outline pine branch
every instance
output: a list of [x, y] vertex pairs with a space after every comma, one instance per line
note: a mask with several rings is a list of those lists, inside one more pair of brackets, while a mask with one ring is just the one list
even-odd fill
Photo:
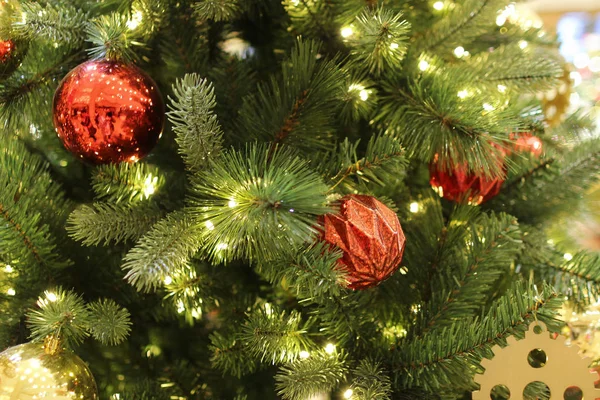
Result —
[[299, 358], [300, 352], [312, 349], [315, 345], [307, 336], [309, 330], [313, 320], [303, 321], [302, 316], [299, 312], [293, 311], [287, 313], [278, 309], [267, 303], [263, 306], [252, 311], [249, 315], [240, 335], [240, 339], [252, 355], [263, 362], [267, 361], [272, 364], [279, 364], [293, 361]]
[[211, 306], [214, 301], [218, 304], [218, 299], [215, 299], [214, 292], [216, 277], [200, 270], [199, 264], [192, 261], [189, 265], [185, 264], [178, 270], [173, 271], [165, 280], [164, 285], [167, 293], [164, 300], [169, 300], [176, 308], [177, 314], [183, 314], [186, 321], [189, 325], [193, 325], [194, 321], [202, 318], [204, 309]]
[[68, 220], [67, 231], [72, 238], [87, 246], [108, 245], [112, 242], [117, 243], [137, 240], [151, 228], [163, 216], [163, 212], [151, 202], [141, 202], [130, 205], [124, 204], [96, 203], [92, 206], [82, 205], [71, 213]]
[[56, 8], [49, 4], [44, 5], [33, 1], [21, 1], [22, 14], [13, 23], [13, 30], [15, 37], [25, 38], [30, 40], [43, 39], [63, 44], [67, 43], [74, 47], [78, 46], [84, 39], [83, 32], [85, 31], [88, 15], [84, 12], [76, 8], [66, 5], [62, 5]]
[[404, 18], [403, 13], [395, 13], [389, 9], [381, 7], [376, 9], [366, 8], [357, 19], [357, 31], [353, 34], [349, 43], [352, 47], [352, 65], [356, 68], [378, 76], [393, 70], [398, 70], [405, 55], [408, 47], [410, 24]]
[[391, 400], [392, 392], [390, 379], [388, 375], [381, 367], [379, 363], [371, 360], [366, 359], [360, 361], [359, 365], [353, 372], [354, 377], [352, 387], [353, 397], [359, 400]]
[[193, 5], [196, 17], [202, 20], [207, 19], [211, 19], [215, 21], [228, 21], [238, 16], [241, 10], [237, 0], [202, 0], [197, 2]]
[[345, 354], [336, 352], [330, 354], [322, 350], [320, 351], [311, 353], [310, 357], [306, 359], [300, 359], [290, 363], [282, 367], [275, 377], [278, 393], [283, 399], [290, 400], [300, 400], [305, 399], [322, 392], [329, 392], [338, 385], [345, 379], [347, 372], [345, 365]]
[[312, 242], [312, 238], [316, 232], [315, 227], [316, 216], [328, 212], [325, 195], [326, 187], [317, 174], [308, 169], [308, 163], [289, 148], [269, 147], [265, 145], [248, 145], [244, 151], [229, 151], [211, 165], [210, 171], [201, 171], [195, 178], [192, 188], [194, 196], [192, 211], [204, 225], [205, 229], [202, 236], [204, 240], [203, 248], [216, 261], [242, 258], [261, 261], [270, 260], [287, 251], [289, 247], [296, 247], [306, 242]]
[[155, 195], [155, 193], [165, 186], [166, 178], [164, 174], [158, 167], [144, 163], [122, 163], [116, 165], [110, 164], [99, 166], [94, 169], [92, 177], [92, 186], [97, 199], [110, 203], [117, 203], [128, 202], [133, 203], [147, 200]]
[[205, 79], [201, 79], [197, 74], [186, 74], [183, 79], [179, 79], [173, 86], [174, 98], [169, 97], [170, 103], [169, 121], [173, 124], [173, 130], [177, 135], [179, 150], [185, 160], [188, 170], [197, 171], [207, 167], [212, 159], [216, 158], [220, 155], [223, 139], [223, 133], [213, 110], [216, 105], [216, 101], [212, 84]]
[[104, 345], [117, 345], [126, 340], [131, 330], [130, 314], [127, 310], [121, 307], [111, 300], [104, 299], [88, 304], [87, 307], [90, 319], [89, 329], [92, 336]]
[[240, 130], [245, 131], [247, 136], [258, 138], [265, 141], [272, 141], [276, 144], [285, 143], [302, 149], [308, 152], [324, 148], [331, 143], [334, 118], [341, 105], [339, 99], [347, 89], [342, 86], [345, 81], [345, 73], [339, 68], [337, 60], [318, 61], [319, 47], [316, 42], [299, 40], [288, 61], [282, 64], [282, 73], [280, 77], [272, 77], [269, 83], [259, 85], [255, 95], [247, 96], [240, 111], [238, 125]]
[[91, 42], [93, 47], [87, 50], [92, 59], [99, 59], [122, 60], [125, 62], [132, 62], [137, 61], [136, 48], [143, 46], [139, 32], [133, 29], [130, 21], [123, 14], [114, 13], [110, 15], [104, 15], [99, 17], [86, 26], [87, 41]]
[[555, 317], [562, 302], [555, 291], [548, 286], [544, 286], [541, 292], [537, 293], [534, 286], [517, 282], [505, 295], [495, 302], [487, 313], [480, 319], [466, 319], [455, 323], [439, 331], [431, 332], [422, 337], [401, 343], [397, 349], [391, 352], [390, 369], [395, 371], [395, 384], [400, 387], [409, 388], [419, 387], [432, 393], [438, 393], [449, 389], [471, 391], [477, 388], [470, 375], [464, 371], [481, 372], [482, 368], [479, 363], [483, 357], [492, 358], [491, 348], [496, 344], [505, 345], [506, 338], [510, 335], [522, 336], [531, 322], [538, 320], [545, 322], [551, 329], [557, 328]]
[[145, 235], [139, 240], [137, 244], [124, 258], [123, 270], [127, 272], [125, 277], [138, 291], [151, 292], [163, 285], [166, 278], [170, 275], [182, 269], [200, 246], [200, 228], [194, 220], [184, 211], [177, 211], [169, 215], [159, 222]]
[[237, 335], [233, 334], [225, 336], [217, 332], [210, 335], [211, 342], [210, 349], [212, 353], [211, 361], [212, 367], [230, 374], [239, 378], [244, 375], [254, 372], [257, 368], [257, 363], [255, 359], [247, 356], [247, 348], [238, 340]]

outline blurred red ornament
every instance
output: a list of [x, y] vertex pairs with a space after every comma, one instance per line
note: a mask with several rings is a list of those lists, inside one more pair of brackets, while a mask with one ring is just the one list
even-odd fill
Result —
[[[455, 202], [478, 205], [490, 199], [499, 193], [504, 180], [500, 178], [490, 178], [480, 174], [469, 171], [466, 165], [455, 166], [449, 170], [445, 169], [439, 165], [436, 158], [429, 166], [430, 174], [430, 183], [435, 191], [442, 197]], [[501, 148], [500, 159], [503, 165], [506, 152]]]
[[542, 140], [528, 132], [522, 132], [520, 133], [511, 133], [510, 138], [514, 143], [514, 152], [528, 152], [537, 157], [541, 156], [543, 149]]
[[341, 200], [339, 214], [328, 214], [322, 217], [324, 228], [322, 239], [326, 242], [340, 248], [343, 252], [343, 257], [338, 260], [340, 267], [346, 271], [350, 289], [364, 289], [375, 286], [390, 277], [398, 268], [401, 261], [406, 240], [397, 215], [389, 208], [372, 196], [360, 195], [348, 195]]
[[17, 43], [10, 39], [8, 40], [0, 40], [0, 79], [5, 79], [13, 73], [18, 68], [21, 63], [22, 58], [25, 52], [26, 45], [22, 42]]
[[78, 157], [95, 164], [134, 162], [147, 155], [157, 143], [164, 126], [164, 102], [156, 84], [146, 73], [133, 65], [115, 61], [102, 60], [87, 62], [76, 67], [64, 78], [54, 96], [53, 114], [56, 131], [66, 148]]
[[0, 41], [0, 63], [5, 63], [13, 56], [13, 52], [15, 47], [15, 45], [14, 41], [9, 39], [9, 40], [4, 41]]

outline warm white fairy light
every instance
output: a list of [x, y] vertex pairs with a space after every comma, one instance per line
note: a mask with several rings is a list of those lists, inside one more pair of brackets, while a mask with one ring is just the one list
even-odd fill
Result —
[[209, 220], [210, 221], [206, 221], [205, 224], [206, 228], [210, 231], [214, 230], [215, 228], [214, 224]]
[[6, 265], [4, 269], [4, 270], [6, 273], [10, 273], [14, 272], [14, 268], [10, 265]]
[[349, 87], [349, 92], [356, 91], [358, 91], [359, 97], [362, 101], [364, 101], [368, 100], [370, 91], [366, 89], [363, 85], [359, 84], [351, 84]]
[[518, 41], [520, 42], [518, 43], [520, 48], [523, 49], [524, 49], [528, 46], [528, 42], [524, 40], [520, 40], [522, 41]]
[[216, 249], [219, 250], [224, 250], [228, 248], [228, 245], [225, 243], [219, 243], [218, 245], [217, 243]]
[[430, 66], [429, 62], [428, 62], [425, 60], [421, 60], [418, 66], [421, 71], [426, 71]]
[[410, 203], [409, 208], [410, 212], [415, 213], [417, 213], [418, 212], [420, 207], [419, 208], [419, 203], [415, 202], [411, 202], [413, 203]]
[[144, 197], [148, 198], [155, 193], [156, 189], [156, 185], [158, 181], [158, 177], [154, 177], [151, 173], [146, 178], [144, 182], [143, 191]]
[[570, 253], [565, 253], [563, 256], [565, 260], [569, 261], [573, 259], [573, 255]]
[[233, 199], [231, 199], [228, 203], [229, 208], [233, 208], [237, 206], [239, 204]]
[[333, 354], [336, 350], [336, 346], [334, 344], [330, 343], [328, 343], [325, 347], [324, 349], [327, 354]]
[[45, 294], [48, 301], [52, 302], [56, 302], [58, 299], [57, 295], [53, 292], [46, 291]]
[[460, 46], [459, 46], [455, 48], [454, 51], [455, 56], [459, 58], [463, 57], [465, 55], [465, 51], [464, 47]]
[[501, 93], [505, 93], [507, 89], [508, 88], [504, 85], [501, 84], [497, 85], [497, 90]]
[[341, 29], [340, 33], [343, 38], [348, 38], [353, 35], [354, 31], [352, 27], [350, 26], [346, 26]]
[[466, 98], [467, 96], [468, 98], [469, 93], [466, 89], [464, 90], [462, 90], [458, 92], [457, 96], [462, 99]]
[[129, 30], [134, 30], [141, 24], [143, 17], [143, 15], [141, 11], [137, 11], [132, 14], [131, 19], [130, 19], [126, 22], [126, 26], [127, 26]]
[[169, 285], [172, 284], [173, 280], [172, 277], [168, 276], [166, 278], [165, 276], [164, 283], [165, 285]]
[[308, 359], [310, 357], [310, 353], [307, 351], [304, 350], [299, 353], [299, 358], [302, 359]]
[[495, 107], [492, 105], [488, 103], [484, 103], [483, 105], [483, 109], [486, 111], [490, 112], [495, 110]]
[[398, 49], [399, 45], [398, 43], [392, 42], [390, 45], [390, 49], [394, 50]]
[[353, 395], [353, 390], [351, 389], [347, 389], [343, 394], [344, 399], [351, 399]]
[[15, 289], [11, 288], [10, 287], [7, 291], [7, 295], [10, 296], [15, 296], [16, 294], [16, 293]]
[[445, 5], [444, 2], [440, 1], [438, 1], [434, 3], [433, 6], [434, 9], [439, 11], [443, 9]]

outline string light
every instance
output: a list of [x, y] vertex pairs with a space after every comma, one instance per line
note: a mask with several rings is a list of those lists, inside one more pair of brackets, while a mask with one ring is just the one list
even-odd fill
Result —
[[366, 101], [368, 99], [370, 91], [365, 89], [364, 85], [358, 84], [353, 84], [349, 86], [349, 92], [356, 91], [360, 92], [359, 93], [359, 97], [362, 101]]
[[416, 202], [412, 202], [411, 204], [410, 202], [409, 208], [410, 212], [415, 213], [417, 213], [419, 210], [419, 204]]
[[430, 64], [425, 60], [421, 60], [418, 65], [420, 70], [422, 71], [426, 71], [430, 66]]
[[573, 259], [573, 255], [570, 253], [565, 253], [563, 257], [564, 257], [565, 260], [570, 261]]
[[214, 224], [210, 221], [206, 221], [205, 224], [205, 225], [209, 231], [211, 231], [215, 229], [215, 228]]
[[153, 194], [154, 194], [156, 189], [156, 185], [158, 181], [158, 177], [155, 177], [151, 174], [149, 174], [144, 182], [143, 191], [144, 197], [148, 198]]
[[346, 26], [341, 29], [340, 33], [343, 38], [348, 38], [353, 35], [354, 32], [352, 27], [350, 26]]
[[466, 90], [462, 90], [458, 92], [457, 96], [462, 99], [466, 98], [469, 94], [469, 92], [465, 89]]
[[343, 393], [343, 397], [346, 399], [351, 399], [353, 395], [353, 391], [352, 389], [348, 389]]
[[45, 294], [48, 301], [52, 302], [56, 302], [58, 299], [57, 295], [55, 293], [46, 291]]
[[492, 105], [488, 103], [484, 103], [483, 105], [483, 109], [486, 111], [490, 112], [495, 110], [495, 107]]
[[333, 354], [336, 350], [336, 346], [333, 344], [332, 343], [328, 343], [325, 347], [325, 349], [324, 349], [327, 354]]
[[304, 350], [299, 353], [300, 360], [301, 359], [306, 359], [310, 357], [310, 353], [308, 351], [304, 351]]
[[168, 285], [172, 284], [173, 280], [170, 276], [167, 276], [164, 280], [164, 284], [167, 285]]
[[434, 9], [440, 11], [444, 8], [444, 2], [440, 1], [438, 1], [434, 3], [433, 6]]
[[497, 88], [500, 93], [505, 93], [507, 89], [508, 88], [504, 85], [499, 84], [498, 86], [497, 84]]
[[519, 41], [519, 46], [521, 49], [525, 49], [528, 45], [528, 42], [524, 40], [520, 40], [522, 41]]
[[14, 272], [14, 270], [12, 266], [10, 265], [6, 265], [4, 269], [4, 270], [6, 273], [10, 273]]
[[130, 18], [126, 23], [126, 25], [129, 30], [134, 30], [141, 24], [143, 17], [143, 15], [141, 11], [137, 11], [132, 14], [131, 20]]
[[454, 51], [455, 56], [459, 58], [463, 57], [465, 55], [465, 51], [464, 47], [460, 46], [459, 46], [455, 48]]
[[14, 296], [16, 295], [16, 291], [12, 288], [9, 288], [7, 291], [7, 295], [10, 296]]
[[399, 45], [398, 43], [392, 42], [390, 45], [390, 49], [394, 50], [398, 49]]
[[228, 206], [231, 208], [233, 208], [237, 206], [239, 204], [233, 199], [232, 199], [228, 202]]

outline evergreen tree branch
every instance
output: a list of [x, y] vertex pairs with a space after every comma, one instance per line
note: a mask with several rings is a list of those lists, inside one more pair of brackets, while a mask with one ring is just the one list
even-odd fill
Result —
[[63, 44], [68, 43], [74, 47], [83, 42], [84, 38], [83, 33], [85, 30], [88, 15], [84, 12], [76, 8], [66, 5], [55, 7], [49, 4], [41, 4], [40, 2], [28, 1], [22, 1], [21, 6], [22, 14], [18, 16], [19, 18], [13, 22], [13, 30], [15, 37], [25, 38], [30, 40], [43, 39]]
[[214, 332], [210, 337], [211, 341], [210, 349], [212, 353], [211, 362], [213, 367], [237, 377], [254, 372], [257, 368], [257, 363], [255, 358], [247, 357], [247, 349], [235, 334], [223, 335], [218, 332]]
[[131, 330], [131, 324], [129, 312], [115, 303], [114, 301], [104, 299], [88, 304], [87, 308], [90, 318], [89, 331], [94, 338], [105, 345], [117, 345], [124, 341], [128, 337]]
[[122, 60], [126, 62], [132, 62], [137, 60], [135, 48], [143, 46], [137, 30], [131, 29], [131, 25], [126, 16], [114, 12], [113, 14], [100, 16], [86, 27], [87, 41], [91, 42], [92, 46], [88, 51], [89, 55], [95, 59], [99, 59]]
[[211, 19], [215, 21], [228, 21], [237, 16], [241, 10], [237, 0], [202, 0], [197, 2], [193, 5], [196, 17], [200, 19]]
[[145, 163], [123, 163], [115, 165], [111, 164], [98, 166], [94, 169], [92, 177], [92, 186], [97, 199], [107, 202], [117, 203], [128, 202], [132, 203], [147, 200], [152, 197], [165, 186], [166, 178], [164, 174], [158, 167]]
[[391, 400], [392, 392], [391, 384], [389, 376], [381, 367], [380, 363], [376, 362], [372, 360], [364, 359], [359, 364], [353, 372], [354, 377], [352, 385], [353, 396], [358, 400]]
[[71, 213], [68, 220], [67, 231], [72, 238], [87, 246], [108, 245], [112, 242], [117, 243], [138, 239], [144, 234], [163, 216], [163, 212], [154, 204], [146, 201], [130, 205], [124, 204], [96, 203], [92, 206], [82, 205]]
[[171, 103], [168, 115], [170, 121], [173, 125], [173, 130], [177, 135], [177, 141], [179, 145], [179, 150], [183, 157], [188, 168], [192, 171], [198, 171], [209, 165], [210, 160], [218, 157], [222, 148], [223, 134], [213, 110], [216, 104], [213, 86], [206, 79], [202, 79], [196, 74], [186, 74], [183, 79], [178, 80], [173, 86], [174, 98], [169, 97]]

